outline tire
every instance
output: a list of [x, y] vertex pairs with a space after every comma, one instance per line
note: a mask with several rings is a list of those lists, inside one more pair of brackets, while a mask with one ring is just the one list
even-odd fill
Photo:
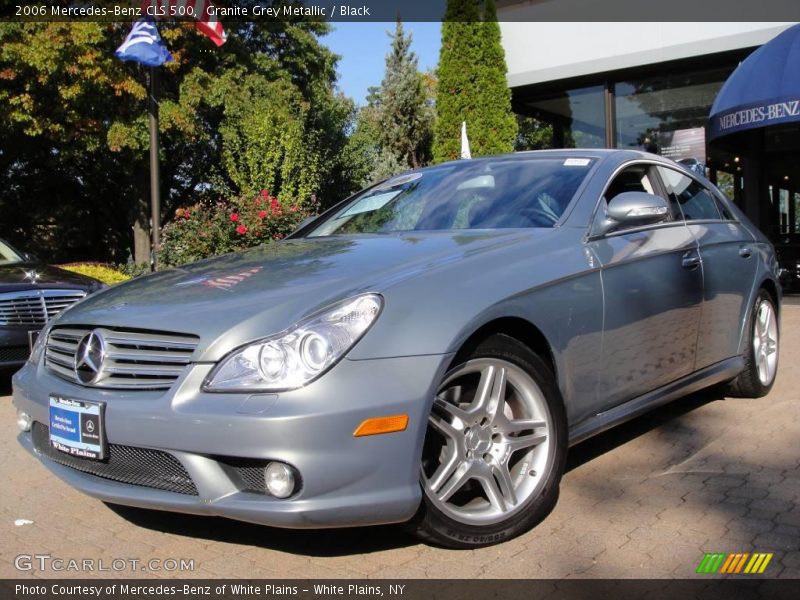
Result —
[[773, 299], [766, 290], [761, 289], [756, 298], [749, 316], [746, 330], [749, 336], [745, 356], [745, 366], [743, 370], [727, 387], [726, 394], [734, 397], [757, 398], [767, 395], [773, 386], [777, 374], [779, 341], [779, 334], [777, 312]]
[[463, 549], [483, 547], [507, 540], [526, 532], [546, 517], [555, 505], [567, 455], [567, 429], [565, 411], [552, 371], [544, 360], [524, 345], [509, 336], [497, 334], [485, 339], [463, 360], [457, 359], [442, 381], [430, 416], [422, 457], [421, 474], [423, 501], [417, 514], [410, 524], [413, 533], [426, 542], [445, 547]]

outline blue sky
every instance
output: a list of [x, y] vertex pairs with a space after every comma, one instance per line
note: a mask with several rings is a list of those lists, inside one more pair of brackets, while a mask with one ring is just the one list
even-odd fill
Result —
[[[332, 23], [334, 30], [322, 39], [322, 43], [341, 56], [338, 66], [339, 77], [338, 84], [341, 90], [360, 104], [364, 105], [368, 87], [380, 85], [383, 76], [386, 56], [390, 48], [390, 39], [386, 31], [394, 31], [395, 23], [340, 22]], [[435, 68], [439, 55], [441, 22], [413, 22], [404, 24], [404, 29], [413, 34], [412, 49], [418, 56], [420, 70], [425, 71], [429, 68]]]

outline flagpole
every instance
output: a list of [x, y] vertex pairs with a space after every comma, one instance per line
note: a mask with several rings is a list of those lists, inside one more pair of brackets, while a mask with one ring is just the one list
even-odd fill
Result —
[[157, 95], [158, 91], [157, 68], [150, 66], [149, 71], [149, 92], [148, 107], [150, 142], [150, 177], [151, 199], [151, 228], [152, 232], [151, 251], [151, 263], [153, 272], [158, 270], [158, 251], [160, 243], [161, 210], [160, 203], [159, 143], [158, 120], [159, 120]]

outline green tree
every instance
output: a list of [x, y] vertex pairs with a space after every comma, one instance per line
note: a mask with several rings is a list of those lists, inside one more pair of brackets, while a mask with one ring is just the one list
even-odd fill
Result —
[[509, 152], [513, 150], [517, 132], [517, 120], [511, 109], [511, 94], [506, 81], [506, 65], [494, 0], [448, 0], [442, 31], [442, 43], [438, 68], [438, 89], [436, 97], [437, 120], [434, 131], [433, 158], [437, 162], [455, 159], [460, 156], [461, 138], [460, 133], [462, 121], [467, 122], [472, 154], [477, 156]]
[[379, 129], [379, 140], [383, 149], [389, 152], [400, 165], [417, 169], [428, 160], [432, 133], [433, 113], [423, 86], [423, 75], [419, 72], [417, 56], [411, 50], [412, 36], [404, 32], [402, 23], [398, 18], [394, 34], [390, 32], [391, 44], [391, 51], [386, 57], [385, 75], [377, 94]]
[[553, 148], [553, 132], [552, 125], [533, 117], [517, 115], [518, 128], [518, 132], [514, 147], [515, 151], [523, 151], [545, 149]]
[[[129, 30], [129, 24], [72, 23], [0, 23], [0, 102], [6, 108], [0, 112], [0, 219], [5, 237], [54, 261], [85, 259], [122, 261], [136, 245], [135, 259], [146, 259], [149, 223], [148, 140], [146, 112], [146, 68], [114, 59], [113, 53]], [[238, 196], [265, 187], [289, 202], [352, 187], [342, 176], [341, 161], [354, 111], [352, 102], [334, 93], [336, 58], [319, 40], [329, 30], [328, 24], [301, 20], [296, 22], [224, 23], [230, 39], [218, 49], [189, 23], [159, 23], [161, 34], [176, 60], [159, 69], [162, 191], [165, 223], [178, 207]]]
[[418, 68], [418, 59], [411, 50], [412, 36], [405, 34], [402, 24], [398, 19], [394, 33], [390, 33], [391, 49], [386, 58], [385, 74], [380, 86], [369, 87], [366, 105], [358, 110], [354, 121], [354, 125], [345, 150], [345, 168], [350, 174], [349, 180], [363, 187], [408, 169], [423, 166], [429, 162], [435, 115], [433, 86], [436, 79], [429, 73], [419, 73]]

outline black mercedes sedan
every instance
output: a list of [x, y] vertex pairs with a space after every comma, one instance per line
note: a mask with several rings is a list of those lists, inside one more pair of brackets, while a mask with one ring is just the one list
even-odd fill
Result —
[[0, 369], [20, 366], [27, 360], [32, 341], [44, 325], [63, 310], [88, 294], [103, 288], [104, 284], [92, 278], [44, 264], [30, 256], [19, 252], [0, 238]]

